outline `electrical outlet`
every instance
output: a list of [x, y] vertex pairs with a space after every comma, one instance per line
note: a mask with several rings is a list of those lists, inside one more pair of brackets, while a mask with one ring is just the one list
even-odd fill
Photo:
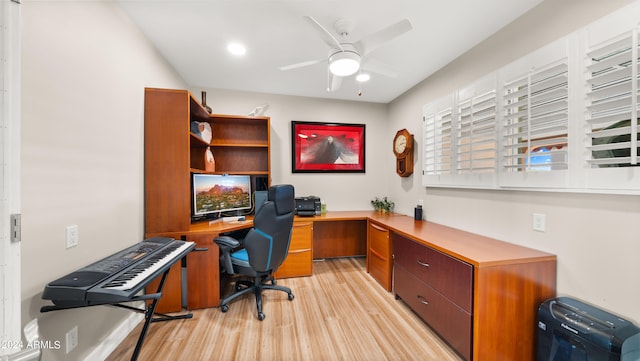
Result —
[[78, 237], [78, 226], [76, 225], [71, 225], [66, 227], [66, 249], [74, 247], [78, 245], [79, 238]]
[[78, 327], [74, 326], [71, 330], [66, 333], [66, 352], [67, 354], [73, 350], [78, 344]]
[[533, 230], [543, 232], [545, 232], [546, 228], [546, 215], [544, 214], [534, 213], [533, 216]]

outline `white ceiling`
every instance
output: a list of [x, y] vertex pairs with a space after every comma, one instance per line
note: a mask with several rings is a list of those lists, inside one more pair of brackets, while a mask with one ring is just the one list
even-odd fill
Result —
[[[187, 83], [190, 87], [212, 88], [384, 103], [388, 103], [542, 1], [536, 0], [274, 0], [116, 0]], [[371, 80], [360, 85], [353, 76], [344, 78], [340, 90], [327, 93], [327, 63], [323, 62], [307, 67], [283, 71], [278, 68], [287, 65], [327, 57], [329, 48], [310, 24], [304, 20], [303, 16], [312, 16], [328, 30], [334, 31], [333, 24], [340, 18], [354, 20], [355, 26], [348, 39], [354, 42], [405, 18], [411, 22], [413, 29], [371, 52], [368, 57], [389, 67], [397, 73], [396, 79], [372, 73]], [[227, 52], [226, 45], [233, 41], [241, 42], [249, 49], [241, 59]]]

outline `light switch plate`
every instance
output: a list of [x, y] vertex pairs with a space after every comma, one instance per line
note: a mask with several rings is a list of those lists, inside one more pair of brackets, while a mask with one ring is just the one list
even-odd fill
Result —
[[533, 216], [533, 230], [541, 232], [545, 232], [546, 230], [546, 215], [544, 214], [534, 213]]
[[76, 225], [71, 225], [66, 227], [66, 249], [74, 247], [78, 245], [79, 238], [78, 237], [78, 226]]

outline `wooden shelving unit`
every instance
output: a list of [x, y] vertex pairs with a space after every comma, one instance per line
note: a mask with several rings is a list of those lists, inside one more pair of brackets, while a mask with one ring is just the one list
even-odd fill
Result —
[[[175, 90], [146, 88], [145, 93], [145, 234], [151, 233], [188, 231], [190, 227], [191, 205], [190, 173], [205, 173], [205, 152], [208, 147], [212, 150], [215, 160], [215, 174], [247, 174], [252, 176], [255, 190], [255, 178], [260, 177], [265, 184], [270, 184], [270, 117], [256, 117], [213, 114], [209, 114], [187, 90]], [[198, 136], [191, 132], [191, 121], [210, 123], [213, 136], [208, 144]]]
[[[163, 236], [196, 241], [198, 247], [207, 251], [194, 252], [187, 257], [187, 262], [198, 267], [188, 267], [189, 289], [188, 309], [215, 306], [219, 304], [219, 292], [215, 289], [219, 286], [218, 261], [218, 250], [211, 240], [220, 233], [212, 229], [203, 233], [199, 224], [191, 224], [191, 173], [205, 173], [205, 152], [208, 147], [212, 150], [215, 160], [215, 174], [240, 174], [251, 175], [254, 188], [268, 188], [271, 182], [270, 171], [270, 118], [262, 116], [255, 117], [236, 115], [209, 114], [188, 90], [145, 88], [145, 127], [144, 131], [145, 153], [145, 237]], [[181, 307], [180, 290], [180, 272], [172, 269], [164, 295], [158, 306], [158, 312], [180, 311]], [[207, 143], [190, 131], [192, 121], [210, 123], [213, 138]]]

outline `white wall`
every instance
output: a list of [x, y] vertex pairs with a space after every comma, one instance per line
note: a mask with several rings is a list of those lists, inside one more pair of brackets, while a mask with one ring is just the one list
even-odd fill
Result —
[[[45, 350], [42, 360], [83, 360], [96, 347], [105, 345], [109, 334], [131, 312], [105, 307], [97, 307], [40, 314], [40, 306], [51, 303], [40, 300], [45, 283], [140, 241], [143, 235], [143, 123], [145, 86], [185, 88], [184, 82], [149, 44], [142, 34], [114, 2], [106, 1], [22, 1], [22, 305], [22, 322], [38, 317], [42, 339], [62, 343], [62, 350]], [[68, 355], [64, 351], [65, 333], [77, 324], [79, 332], [79, 346]], [[65, 227], [72, 224], [79, 225], [79, 246], [65, 250]]]
[[[636, 306], [640, 295], [640, 237], [640, 197], [632, 196], [506, 191], [493, 191], [427, 188], [421, 186], [421, 176], [419, 172], [409, 179], [401, 179], [397, 176], [389, 178], [389, 193], [396, 202], [398, 211], [410, 214], [418, 199], [425, 199], [425, 219], [511, 242], [543, 250], [558, 255], [558, 293], [579, 298], [616, 312], [640, 323], [640, 309]], [[416, 135], [418, 150], [420, 146], [422, 106], [472, 82], [477, 79], [559, 38], [576, 30], [632, 1], [622, 0], [608, 1], [548, 0], [462, 56], [391, 103], [389, 107], [389, 125], [392, 130], [383, 142], [389, 144], [396, 129], [406, 128]], [[532, 216], [533, 212], [546, 214], [547, 231], [543, 233], [532, 231]], [[422, 153], [417, 152], [416, 168], [421, 169]]]
[[[326, 202], [328, 210], [371, 210], [370, 200], [377, 196], [386, 195], [388, 173], [394, 172], [394, 164], [390, 168], [381, 166], [381, 159], [388, 157], [392, 146], [383, 142], [382, 146], [378, 140], [385, 137], [387, 118], [386, 105], [373, 103], [339, 101], [300, 97], [210, 89], [193, 88], [189, 90], [199, 99], [202, 90], [207, 91], [207, 104], [212, 107], [214, 113], [225, 114], [248, 114], [254, 107], [264, 104], [270, 104], [264, 115], [269, 116], [271, 124], [271, 162], [272, 184], [290, 183], [296, 186], [296, 196], [316, 195]], [[366, 173], [291, 173], [291, 120], [307, 121], [366, 124], [365, 150], [366, 166]]]

